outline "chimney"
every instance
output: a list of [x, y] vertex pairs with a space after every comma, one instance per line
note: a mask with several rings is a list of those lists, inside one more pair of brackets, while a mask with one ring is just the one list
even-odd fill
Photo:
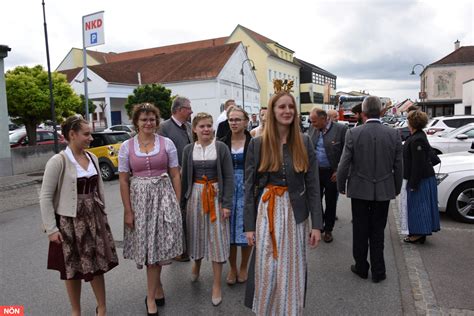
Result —
[[139, 86], [143, 85], [142, 84], [141, 79], [141, 73], [139, 72], [137, 72], [137, 77]]
[[460, 48], [460, 42], [458, 39], [455, 43], [454, 41], [454, 49], [455, 51]]

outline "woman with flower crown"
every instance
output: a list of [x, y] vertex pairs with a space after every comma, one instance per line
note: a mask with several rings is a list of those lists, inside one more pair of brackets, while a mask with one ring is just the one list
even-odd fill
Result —
[[[249, 145], [246, 161], [245, 200], [245, 227], [248, 244], [255, 247], [255, 257], [254, 276], [249, 275], [249, 282], [254, 281], [253, 310], [257, 315], [302, 315], [305, 297], [307, 268], [306, 258], [307, 242], [313, 248], [318, 247], [322, 225], [322, 214], [320, 198], [317, 162], [312, 144], [308, 136], [301, 134], [297, 120], [296, 103], [294, 97], [284, 89], [274, 94], [269, 103], [266, 126], [262, 136], [252, 139]], [[311, 229], [309, 232], [309, 216], [311, 216]]]

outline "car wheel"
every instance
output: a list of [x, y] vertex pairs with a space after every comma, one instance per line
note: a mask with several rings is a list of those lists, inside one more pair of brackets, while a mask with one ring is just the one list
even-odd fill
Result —
[[467, 223], [474, 223], [474, 181], [467, 181], [457, 186], [453, 191], [450, 196], [448, 204], [448, 212], [455, 220]]
[[101, 176], [104, 181], [111, 181], [114, 175], [114, 171], [112, 167], [107, 163], [106, 162], [102, 162], [101, 164], [100, 162], [100, 168]]

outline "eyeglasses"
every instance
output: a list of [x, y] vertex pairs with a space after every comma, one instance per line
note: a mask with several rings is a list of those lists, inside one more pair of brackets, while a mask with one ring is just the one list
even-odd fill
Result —
[[233, 119], [229, 119], [227, 120], [231, 123], [240, 123], [244, 120], [240, 118], [231, 118]]
[[140, 122], [145, 123], [149, 122], [151, 123], [155, 123], [156, 121], [156, 119], [152, 118], [148, 119], [139, 119]]

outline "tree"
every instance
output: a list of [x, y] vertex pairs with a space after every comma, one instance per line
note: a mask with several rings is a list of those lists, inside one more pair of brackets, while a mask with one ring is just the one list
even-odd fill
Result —
[[[76, 111], [76, 113], [80, 114], [83, 116], [85, 116], [85, 96], [81, 94], [80, 96], [81, 102], [80, 106], [79, 107]], [[90, 114], [94, 113], [97, 107], [96, 106], [91, 99], [88, 99], [88, 105], [89, 103], [88, 110], [89, 114]]]
[[103, 102], [100, 102], [99, 105], [100, 108], [102, 113], [103, 113], [103, 117], [105, 128], [108, 128], [108, 124], [106, 115], [105, 114], [105, 110], [107, 106], [107, 103]]
[[149, 85], [144, 85], [134, 89], [133, 94], [128, 96], [127, 103], [124, 105], [130, 118], [132, 114], [133, 106], [136, 104], [148, 102], [154, 104], [160, 111], [160, 116], [164, 119], [168, 119], [171, 115], [171, 106], [172, 102], [171, 95], [171, 90], [166, 88], [159, 84], [153, 84]]
[[[32, 68], [25, 66], [20, 66], [6, 72], [6, 84], [8, 107], [8, 112], [14, 123], [26, 125], [25, 126], [30, 146], [36, 145], [36, 126], [43, 121], [52, 119], [51, 112], [49, 94], [49, 85], [48, 74], [40, 64]], [[65, 75], [55, 72], [52, 73], [53, 89], [53, 93], [56, 117], [61, 121], [62, 117], [66, 117], [74, 113], [81, 103], [80, 97], [73, 91], [66, 79]]]

